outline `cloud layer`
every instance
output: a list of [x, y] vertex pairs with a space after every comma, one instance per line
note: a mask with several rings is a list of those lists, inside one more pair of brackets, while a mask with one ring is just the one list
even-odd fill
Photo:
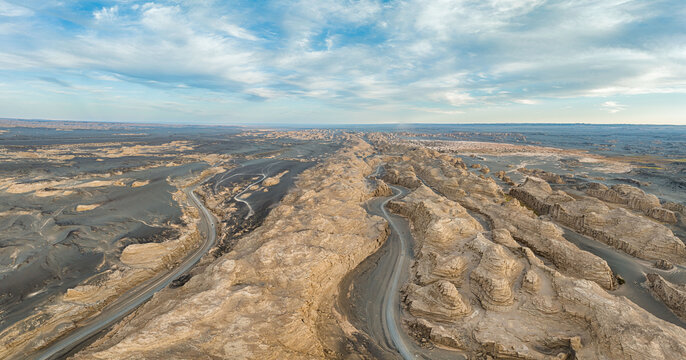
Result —
[[[20, 105], [42, 100], [54, 111], [56, 101], [67, 101], [57, 113], [74, 118], [83, 117], [83, 109], [98, 105], [125, 117], [131, 107], [145, 108], [150, 121], [161, 120], [170, 109], [183, 110], [177, 120], [221, 120], [233, 117], [238, 121], [295, 121], [305, 115], [338, 121], [347, 119], [329, 115], [339, 112], [371, 122], [377, 115], [385, 121], [441, 121], [478, 119], [508, 121], [499, 114], [518, 110], [518, 120], [551, 118], [566, 105], [575, 104], [586, 110], [615, 117], [630, 112], [633, 106], [650, 106], [649, 97], [680, 98], [686, 93], [686, 10], [681, 0], [655, 1], [440, 0], [430, 1], [316, 0], [251, 2], [193, 1], [184, 0], [152, 2], [122, 1], [80, 2], [0, 1], [0, 95], [11, 93], [12, 103], [0, 104], [11, 112], [0, 116], [31, 115]], [[92, 108], [84, 113], [99, 119], [108, 117]], [[286, 117], [284, 106], [294, 113]], [[681, 121], [671, 116], [662, 121]]]

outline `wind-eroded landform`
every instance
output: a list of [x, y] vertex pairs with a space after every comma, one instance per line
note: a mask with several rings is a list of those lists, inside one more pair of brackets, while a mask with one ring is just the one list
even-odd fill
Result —
[[[4, 165], [0, 182], [2, 241], [0, 252], [0, 356], [4, 358], [153, 359], [185, 358], [280, 359], [348, 358], [659, 359], [686, 358], [686, 285], [685, 208], [679, 190], [665, 186], [667, 179], [678, 186], [680, 177], [651, 177], [641, 170], [652, 160], [679, 174], [684, 164], [667, 159], [606, 156], [584, 149], [564, 149], [527, 143], [525, 135], [488, 133], [496, 141], [516, 140], [517, 144], [476, 141], [463, 132], [451, 137], [408, 132], [357, 132], [337, 130], [168, 130], [163, 137], [159, 128], [83, 129], [93, 141], [21, 142], [0, 147]], [[105, 131], [121, 133], [122, 141], [100, 141]], [[32, 135], [12, 126], [3, 137]]]

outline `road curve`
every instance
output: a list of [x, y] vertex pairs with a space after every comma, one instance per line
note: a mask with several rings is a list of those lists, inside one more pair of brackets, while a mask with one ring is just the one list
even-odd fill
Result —
[[399, 242], [399, 251], [395, 259], [390, 280], [386, 285], [383, 301], [383, 305], [382, 320], [385, 334], [395, 347], [403, 359], [408, 360], [415, 358], [410, 350], [410, 346], [405, 341], [405, 337], [401, 333], [396, 316], [400, 308], [399, 301], [399, 286], [400, 276], [405, 266], [410, 260], [407, 250], [408, 246], [408, 240], [404, 234], [400, 231], [395, 221], [388, 212], [386, 205], [391, 201], [405, 194], [398, 186], [389, 185], [393, 191], [393, 195], [381, 203], [381, 209], [383, 216], [388, 222], [391, 228], [393, 237], [388, 240], [395, 240]]
[[248, 207], [249, 213], [244, 217], [245, 221], [253, 215], [254, 215], [254, 211], [252, 207], [248, 201], [239, 197], [247, 192], [251, 187], [260, 183], [266, 179], [269, 174], [269, 169], [272, 167], [273, 163], [268, 165], [262, 169], [261, 178], [245, 187], [242, 191], [233, 196], [234, 201], [240, 202], [244, 204]]
[[[454, 360], [466, 358], [457, 352], [439, 348], [427, 344], [421, 345], [409, 334], [404, 331], [401, 318], [402, 310], [399, 289], [408, 278], [413, 256], [414, 243], [408, 219], [392, 213], [386, 208], [389, 202], [400, 198], [408, 194], [410, 190], [400, 186], [389, 185], [393, 194], [389, 197], [381, 197], [370, 200], [367, 204], [367, 210], [370, 214], [382, 217], [387, 221], [390, 230], [387, 240], [377, 252], [359, 265], [341, 285], [341, 294], [338, 305], [342, 312], [354, 322], [368, 340], [364, 340], [362, 346], [369, 352], [371, 357], [381, 358]], [[380, 174], [378, 170], [369, 178], [375, 178]]]
[[147, 300], [155, 293], [164, 288], [172, 281], [189, 270], [193, 266], [216, 244], [216, 224], [215, 219], [196, 196], [191, 189], [183, 189], [201, 215], [201, 227], [207, 235], [203, 244], [191, 253], [174, 269], [167, 273], [161, 274], [137, 287], [128, 291], [104, 309], [97, 316], [83, 324], [69, 334], [46, 347], [28, 355], [24, 354], [21, 358], [41, 359], [54, 359], [64, 355], [82, 342], [121, 319]]

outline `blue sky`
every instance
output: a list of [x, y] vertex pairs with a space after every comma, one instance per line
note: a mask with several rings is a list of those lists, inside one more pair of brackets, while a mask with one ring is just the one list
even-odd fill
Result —
[[682, 0], [631, 1], [627, 0], [432, 0], [382, 1], [362, 0], [238, 1], [186, 0], [150, 2], [128, 1], [74, 1], [0, 0], [0, 117], [179, 123], [394, 123], [561, 122], [686, 124], [686, 3]]

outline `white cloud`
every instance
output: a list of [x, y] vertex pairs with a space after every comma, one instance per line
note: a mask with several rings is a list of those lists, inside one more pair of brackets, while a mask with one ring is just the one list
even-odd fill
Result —
[[108, 22], [116, 20], [118, 16], [119, 9], [117, 5], [107, 8], [105, 7], [99, 10], [93, 11], [93, 16], [96, 21], [103, 22]]
[[255, 41], [259, 38], [253, 34], [249, 31], [241, 27], [231, 23], [227, 22], [226, 17], [222, 17], [220, 21], [215, 25], [217, 29], [223, 31], [229, 35], [237, 38], [246, 40]]
[[626, 106], [625, 106], [614, 101], [607, 101], [601, 104], [602, 109], [608, 112], [613, 114], [621, 111], [626, 109]]
[[0, 16], [13, 17], [31, 16], [34, 12], [25, 7], [12, 4], [6, 1], [0, 0]]
[[527, 105], [535, 105], [540, 103], [540, 101], [532, 99], [514, 99], [513, 101], [516, 103]]
[[[244, 7], [215, 1], [178, 0], [168, 3], [144, 3], [105, 7], [91, 13], [82, 23], [107, 22], [107, 26], [94, 26], [79, 33], [49, 33], [44, 26], [27, 25], [27, 44], [15, 44], [10, 35], [3, 36], [6, 25], [0, 26], [0, 39], [6, 47], [0, 50], [0, 68], [8, 70], [71, 71], [93, 71], [92, 79], [125, 82], [190, 91], [200, 88], [268, 99], [301, 97], [338, 105], [355, 106], [423, 104], [418, 111], [440, 113], [459, 111], [442, 108], [490, 105], [538, 104], [540, 99], [588, 97], [597, 98], [633, 94], [686, 93], [686, 46], [677, 26], [667, 24], [668, 30], [649, 31], [652, 20], [672, 16], [647, 2], [619, 0], [596, 1], [510, 0], [454, 0], [385, 2], [373, 0], [348, 1], [326, 0], [273, 1]], [[29, 10], [0, 1], [0, 14], [32, 14]], [[67, 2], [45, 3], [46, 13], [71, 13]], [[606, 111], [619, 112], [624, 106], [610, 101], [601, 106]], [[13, 27], [20, 24], [18, 19], [10, 20]]]
[[443, 93], [443, 95], [448, 102], [453, 106], [461, 106], [473, 103], [475, 99], [469, 94], [464, 92], [456, 91], [451, 91]]

